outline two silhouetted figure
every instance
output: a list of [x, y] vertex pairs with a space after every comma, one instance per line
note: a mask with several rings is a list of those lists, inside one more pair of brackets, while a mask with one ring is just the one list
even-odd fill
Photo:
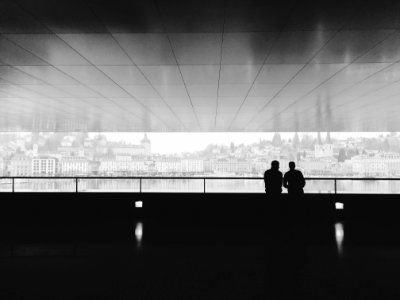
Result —
[[[296, 297], [295, 292], [291, 290], [295, 285], [301, 269], [302, 263], [306, 256], [304, 240], [304, 233], [307, 232], [307, 228], [303, 226], [302, 219], [303, 215], [302, 208], [303, 204], [301, 200], [304, 192], [305, 180], [301, 172], [295, 169], [295, 162], [289, 162], [289, 171], [283, 175], [279, 170], [279, 161], [271, 161], [271, 168], [264, 173], [265, 189], [268, 198], [265, 222], [266, 227], [266, 255], [270, 258], [267, 262], [271, 295], [281, 295], [281, 299], [291, 299]], [[282, 190], [282, 186], [286, 188], [288, 192], [288, 197], [281, 197]]]
[[304, 194], [303, 189], [305, 185], [305, 180], [301, 171], [295, 169], [295, 163], [290, 161], [289, 166], [289, 170], [282, 178], [282, 172], [279, 171], [279, 162], [275, 160], [271, 162], [271, 168], [264, 173], [265, 190], [268, 196], [276, 196], [282, 194], [282, 185], [288, 190], [288, 194], [293, 195], [300, 195]]

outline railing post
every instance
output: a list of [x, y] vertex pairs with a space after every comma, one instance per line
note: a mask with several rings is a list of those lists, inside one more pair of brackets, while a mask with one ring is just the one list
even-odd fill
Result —
[[12, 193], [16, 192], [15, 191], [15, 179], [16, 178], [12, 177]]
[[203, 178], [203, 192], [205, 195], [206, 191], [206, 180], [207, 179]]
[[335, 177], [334, 182], [334, 192], [336, 196], [337, 193], [337, 180]]
[[139, 191], [141, 195], [142, 192], [142, 177], [140, 177], [139, 180]]
[[78, 177], [75, 177], [75, 181], [76, 185], [75, 183], [76, 191], [74, 192], [78, 193]]

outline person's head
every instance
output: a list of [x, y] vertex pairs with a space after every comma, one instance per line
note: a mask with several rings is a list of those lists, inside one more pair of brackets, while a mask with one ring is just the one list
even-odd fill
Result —
[[279, 162], [275, 160], [271, 162], [271, 169], [273, 169], [278, 170], [279, 168]]
[[289, 161], [289, 168], [290, 170], [294, 170], [295, 168], [295, 162], [291, 161], [290, 163]]

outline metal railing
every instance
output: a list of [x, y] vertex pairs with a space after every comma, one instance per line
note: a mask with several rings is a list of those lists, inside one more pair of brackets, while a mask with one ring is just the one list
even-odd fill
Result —
[[[227, 192], [264, 193], [264, 184], [263, 177], [158, 177], [142, 176], [120, 177], [86, 177], [82, 176], [66, 177], [17, 177], [0, 177], [0, 186], [12, 186], [8, 189], [0, 188], [0, 192], [10, 192], [14, 193], [23, 192], [54, 192], [56, 191], [77, 193], [92, 192], [133, 192], [137, 193], [166, 192], [181, 192], [204, 193]], [[366, 178], [344, 177], [307, 177], [305, 191], [307, 193], [333, 193], [333, 194], [354, 192], [361, 193], [375, 193], [400, 194], [400, 178]], [[354, 184], [358, 182], [361, 184]]]

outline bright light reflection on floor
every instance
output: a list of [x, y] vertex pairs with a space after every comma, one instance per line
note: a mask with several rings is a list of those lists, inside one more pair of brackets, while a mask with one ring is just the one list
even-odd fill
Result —
[[342, 246], [344, 238], [344, 233], [343, 224], [339, 222], [335, 224], [335, 237], [338, 250], [339, 257], [341, 255], [342, 255], [343, 250]]
[[142, 222], [138, 222], [136, 225], [135, 230], [135, 234], [136, 240], [138, 244], [136, 245], [140, 246], [143, 236], [143, 226]]
[[141, 201], [135, 201], [135, 207], [138, 208], [142, 208], [143, 206], [143, 202]]
[[336, 210], [343, 210], [344, 208], [344, 203], [339, 202], [335, 202], [335, 206]]

